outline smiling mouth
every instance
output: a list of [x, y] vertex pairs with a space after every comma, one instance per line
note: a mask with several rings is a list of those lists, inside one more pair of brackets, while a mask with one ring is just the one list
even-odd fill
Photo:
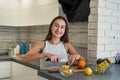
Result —
[[56, 31], [55, 30], [55, 34], [60, 35], [63, 33]]

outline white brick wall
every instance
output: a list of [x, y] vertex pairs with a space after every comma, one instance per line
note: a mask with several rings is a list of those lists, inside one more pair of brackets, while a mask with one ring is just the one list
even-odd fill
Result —
[[107, 30], [105, 29], [110, 30], [111, 28], [111, 24], [103, 22], [99, 22], [101, 23], [98, 23], [98, 29], [101, 30]]
[[[108, 1], [106, 0], [105, 4], [106, 2], [106, 8], [113, 10], [117, 10], [117, 6], [119, 6], [113, 1]], [[101, 0], [99, 0], [99, 1], [100, 1]]]
[[[89, 17], [88, 34], [88, 58], [92, 60], [93, 60], [91, 56], [89, 55], [94, 55], [91, 53], [95, 53], [93, 54], [97, 56], [94, 56], [94, 60], [96, 58], [100, 58], [114, 56], [120, 49], [120, 18], [119, 20], [120, 14], [120, 0], [98, 0], [94, 1], [96, 0], [91, 0], [90, 5], [91, 11], [92, 11]], [[96, 15], [96, 18], [93, 16], [93, 13], [96, 13], [97, 10], [97, 14], [95, 14], [94, 15]], [[94, 39], [94, 41], [92, 41], [93, 39], [93, 37], [98, 39]], [[96, 47], [93, 45], [96, 45], [97, 49], [93, 49]], [[96, 3], [97, 5], [93, 4]], [[96, 30], [96, 35], [95, 33]], [[95, 23], [96, 20], [96, 24]], [[95, 25], [93, 25], [94, 23]], [[94, 31], [93, 29], [94, 27]], [[97, 37], [94, 37], [95, 36]]]
[[[102, 8], [106, 7], [106, 3], [105, 0], [100, 0], [99, 2], [98, 0], [99, 7], [103, 7]], [[98, 6], [98, 5], [97, 4], [97, 6]], [[103, 8], [103, 10], [104, 10], [104, 9]]]
[[120, 24], [112, 24], [112, 30], [120, 31]]
[[104, 16], [106, 17], [106, 21], [105, 22], [110, 24], [113, 23], [111, 24], [116, 24], [117, 22], [117, 17], [115, 16]]
[[98, 21], [100, 21], [102, 23], [106, 22], [106, 18], [105, 15], [98, 15]]
[[102, 8], [104, 7], [99, 7], [98, 9], [98, 13], [100, 13], [100, 15], [107, 15], [111, 16], [112, 15], [112, 11], [110, 9]]
[[97, 50], [100, 51], [104, 51], [105, 49], [105, 45], [101, 44], [97, 45]]
[[116, 49], [116, 45], [110, 44], [106, 45], [105, 46], [105, 51], [115, 51]]
[[100, 58], [111, 57], [111, 53], [108, 51], [98, 51], [97, 54], [97, 58]]
[[120, 18], [118, 18], [118, 24], [120, 24]]

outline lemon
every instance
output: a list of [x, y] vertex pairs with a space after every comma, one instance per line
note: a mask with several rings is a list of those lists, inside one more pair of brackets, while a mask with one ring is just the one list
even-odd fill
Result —
[[89, 76], [92, 75], [92, 69], [90, 67], [86, 67], [84, 73]]

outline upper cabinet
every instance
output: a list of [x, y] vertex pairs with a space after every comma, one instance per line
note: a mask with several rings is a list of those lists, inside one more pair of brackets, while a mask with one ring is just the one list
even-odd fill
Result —
[[46, 25], [50, 24], [51, 20], [55, 17], [59, 15], [59, 4], [58, 0], [0, 0], [0, 26], [19, 26], [17, 27], [26, 26], [41, 25]]

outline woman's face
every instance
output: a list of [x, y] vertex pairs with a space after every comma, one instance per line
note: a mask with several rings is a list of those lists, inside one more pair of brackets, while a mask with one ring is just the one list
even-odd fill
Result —
[[55, 20], [53, 24], [51, 29], [52, 33], [52, 36], [58, 38], [60, 38], [64, 35], [65, 31], [66, 25], [64, 21], [65, 20], [60, 19], [56, 19], [58, 20]]

